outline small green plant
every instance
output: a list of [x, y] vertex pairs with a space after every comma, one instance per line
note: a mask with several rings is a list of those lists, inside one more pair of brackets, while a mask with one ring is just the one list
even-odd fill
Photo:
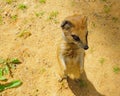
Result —
[[49, 16], [48, 19], [50, 20], [54, 19], [58, 16], [59, 12], [57, 11], [52, 11]]
[[18, 10], [19, 9], [23, 10], [27, 8], [28, 7], [24, 4], [19, 4], [18, 6]]
[[105, 61], [105, 58], [100, 58], [99, 61], [101, 65], [103, 65]]
[[104, 12], [108, 14], [110, 11], [110, 6], [106, 5], [104, 5]]
[[46, 0], [39, 0], [40, 3], [46, 3]]
[[[6, 59], [0, 58], [0, 81], [5, 81], [5, 83], [8, 79], [7, 80], [6, 75], [8, 75], [12, 77], [13, 75], [12, 74], [12, 70], [14, 66], [15, 69], [15, 65], [21, 63], [19, 59], [17, 58], [8, 58]], [[22, 83], [20, 80], [16, 80], [12, 81], [8, 83], [0, 84], [0, 92], [10, 88], [12, 88], [20, 86]]]
[[36, 17], [38, 17], [42, 18], [42, 16], [46, 13], [43, 11], [39, 12], [35, 12]]
[[117, 17], [113, 17], [112, 19], [114, 23], [115, 21], [115, 24], [118, 20], [118, 18]]
[[14, 0], [6, 0], [6, 3], [11, 4], [13, 1]]
[[11, 58], [10, 61], [10, 63], [14, 64], [18, 64], [21, 63], [19, 59], [17, 58]]
[[49, 16], [48, 19], [49, 20], [53, 20], [55, 24], [56, 23], [59, 23], [56, 18], [58, 16], [59, 12], [57, 11], [52, 11]]
[[21, 31], [18, 35], [18, 37], [21, 37], [25, 39], [32, 35], [31, 32], [27, 31], [28, 30], [25, 30]]
[[120, 71], [120, 67], [116, 66], [113, 67], [113, 72], [115, 73], [119, 73]]
[[20, 62], [17, 58], [13, 58], [9, 59], [10, 58], [6, 59], [0, 58], [0, 80], [5, 80], [7, 79], [3, 76], [6, 75], [11, 75], [9, 76], [13, 77], [12, 73], [12, 69], [14, 69], [17, 63], [18, 65]]
[[11, 19], [15, 21], [17, 20], [18, 16], [17, 15], [13, 15], [12, 17], [11, 15]]
[[45, 68], [41, 68], [40, 71], [41, 75], [42, 74], [47, 71], [46, 70]]

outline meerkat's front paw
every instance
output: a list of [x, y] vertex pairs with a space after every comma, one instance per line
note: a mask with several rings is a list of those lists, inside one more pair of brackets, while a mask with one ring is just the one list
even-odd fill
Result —
[[67, 75], [63, 75], [65, 76], [60, 76], [59, 80], [57, 81], [61, 82], [62, 82], [62, 81], [67, 79]]

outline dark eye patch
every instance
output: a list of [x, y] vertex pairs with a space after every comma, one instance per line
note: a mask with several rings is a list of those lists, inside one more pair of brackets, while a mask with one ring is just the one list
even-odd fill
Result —
[[80, 38], [79, 37], [75, 35], [71, 35], [74, 40], [76, 41], [80, 41]]
[[86, 36], [86, 42], [87, 40], [88, 34], [88, 30]]

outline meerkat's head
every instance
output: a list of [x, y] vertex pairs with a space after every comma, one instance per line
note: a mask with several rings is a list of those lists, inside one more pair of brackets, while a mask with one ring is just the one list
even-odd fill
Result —
[[63, 31], [65, 39], [67, 40], [67, 42], [76, 44], [77, 45], [85, 49], [86, 51], [89, 47], [88, 46], [87, 37], [88, 33], [87, 26], [87, 17], [86, 16], [78, 15], [74, 15], [72, 16], [66, 17], [64, 21], [62, 22], [61, 27]]

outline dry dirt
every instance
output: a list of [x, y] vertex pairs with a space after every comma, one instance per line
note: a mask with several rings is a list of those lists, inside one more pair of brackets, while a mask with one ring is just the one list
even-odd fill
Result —
[[[16, 79], [20, 79], [23, 83], [20, 87], [12, 89], [6, 90], [0, 93], [0, 96], [120, 96], [120, 72], [115, 73], [113, 69], [115, 66], [120, 67], [120, 7], [120, 0], [46, 0], [46, 3], [40, 3], [39, 0], [14, 0], [9, 4], [5, 2], [9, 0], [0, 0], [0, 57], [6, 58], [15, 57], [19, 58], [22, 62], [22, 64], [18, 65], [14, 73], [14, 77], [9, 79], [9, 81]], [[57, 73], [59, 68], [58, 63], [56, 56], [56, 52], [57, 44], [61, 37], [62, 32], [60, 26], [61, 22], [65, 17], [74, 14], [83, 14], [88, 16], [88, 27], [89, 33], [88, 38], [89, 46], [89, 50], [86, 51], [85, 64], [84, 63], [85, 71], [83, 77], [85, 83], [84, 86], [79, 86], [79, 84], [69, 79], [66, 82], [65, 80], [61, 83], [58, 82], [58, 75]], [[31, 33], [31, 36], [23, 37], [19, 37], [18, 34], [24, 30]], [[28, 7], [22, 10], [18, 8], [19, 4], [24, 4]], [[51, 19], [51, 13], [54, 13], [55, 17]], [[12, 17], [11, 17], [17, 14], [17, 18]]]

